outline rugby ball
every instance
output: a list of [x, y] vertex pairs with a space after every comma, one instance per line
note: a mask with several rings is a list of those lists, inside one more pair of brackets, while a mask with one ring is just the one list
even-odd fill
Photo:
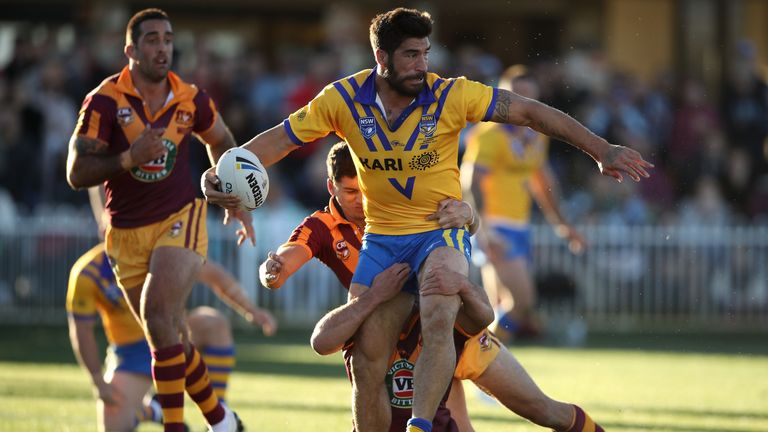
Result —
[[222, 192], [238, 196], [241, 201], [241, 206], [243, 210], [251, 211], [259, 207], [264, 203], [269, 191], [269, 179], [265, 168], [255, 154], [241, 147], [235, 147], [226, 151], [220, 158], [216, 166], [215, 172], [219, 179]]

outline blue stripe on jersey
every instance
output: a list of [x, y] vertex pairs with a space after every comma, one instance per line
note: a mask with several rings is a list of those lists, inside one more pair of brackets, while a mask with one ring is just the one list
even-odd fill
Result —
[[300, 140], [295, 134], [292, 130], [290, 124], [289, 119], [285, 119], [283, 123], [283, 125], [284, 129], [291, 140], [294, 144], [300, 146], [304, 146], [305, 143]]
[[229, 373], [232, 372], [233, 368], [232, 367], [228, 367], [216, 366], [206, 365], [209, 372]]
[[442, 92], [438, 102], [437, 108], [434, 114], [435, 116], [435, 120], [436, 124], [439, 122], [440, 116], [445, 103], [447, 98], [447, 96], [455, 82], [453, 79], [446, 87]]
[[111, 282], [90, 272], [87, 266], [81, 273], [81, 275], [85, 276], [92, 280], [97, 286], [105, 299], [111, 303], [115, 307], [122, 307], [123, 293], [113, 284], [105, 285], [104, 282]]
[[432, 93], [434, 94], [442, 83], [444, 82], [444, 79], [440, 78], [438, 78], [433, 84], [433, 85], [431, 89]]
[[[360, 117], [355, 107], [352, 99], [346, 90], [340, 82], [335, 82], [333, 85], [341, 95], [348, 107], [355, 121], [359, 124]], [[374, 152], [378, 151], [375, 146], [373, 142], [368, 138], [363, 137], [368, 147], [369, 151]]]
[[[411, 151], [419, 134], [420, 128], [420, 124], [417, 124], [416, 128], [415, 128], [410, 137], [403, 151]], [[422, 115], [424, 115], [428, 112], [429, 106], [424, 106], [422, 111]], [[422, 145], [421, 149], [424, 149], [426, 146]]]
[[203, 354], [207, 355], [220, 356], [233, 356], [235, 353], [235, 346], [229, 346], [227, 347], [205, 347], [203, 350]]
[[494, 87], [493, 90], [492, 95], [492, 99], [490, 103], [486, 113], [482, 121], [490, 121], [492, 117], [497, 99], [498, 95], [498, 89]]
[[[377, 125], [376, 133], [381, 142], [383, 147], [385, 151], [391, 151], [392, 148], [386, 135], [382, 128], [378, 126], [378, 122], [376, 121], [373, 113], [369, 105], [362, 105], [364, 110], [367, 115], [373, 118]], [[350, 83], [354, 91], [356, 92], [360, 89], [354, 78], [350, 77], [347, 81]]]
[[225, 382], [221, 382], [213, 381], [212, 379], [211, 384], [213, 388], [227, 389], [227, 383]]

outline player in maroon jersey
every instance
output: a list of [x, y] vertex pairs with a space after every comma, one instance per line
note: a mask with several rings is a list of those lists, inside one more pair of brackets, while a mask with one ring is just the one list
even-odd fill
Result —
[[[190, 180], [190, 147], [193, 135], [206, 144], [212, 165], [228, 149], [235, 145], [234, 139], [206, 93], [183, 81], [170, 70], [173, 52], [173, 33], [168, 14], [158, 9], [146, 9], [135, 14], [127, 24], [125, 52], [129, 63], [121, 72], [106, 79], [85, 98], [70, 145], [67, 166], [67, 180], [72, 187], [78, 189], [104, 184], [109, 225], [106, 234], [106, 250], [118, 282], [143, 329], [152, 350], [154, 381], [163, 410], [165, 431], [183, 431], [184, 390], [196, 402], [214, 432], [238, 430], [238, 422], [233, 412], [217, 400], [210, 384], [207, 369], [197, 350], [185, 338], [183, 316], [186, 300], [207, 255], [206, 206], [203, 200], [196, 199], [195, 186]], [[228, 210], [227, 215], [239, 218], [243, 226], [239, 233], [241, 242], [247, 237], [254, 241], [249, 213]]]

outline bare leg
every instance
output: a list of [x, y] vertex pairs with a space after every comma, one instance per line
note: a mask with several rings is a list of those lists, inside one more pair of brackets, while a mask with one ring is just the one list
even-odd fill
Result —
[[[413, 303], [413, 296], [407, 293], [400, 293], [394, 298], [378, 307], [363, 323], [356, 335], [351, 360], [351, 372], [353, 376], [353, 415], [356, 432], [388, 431], [391, 420], [391, 413], [386, 389], [384, 382], [389, 358], [394, 350], [401, 329], [405, 320], [410, 313]], [[367, 288], [354, 283], [349, 292], [354, 293]]]
[[559, 430], [565, 430], [572, 424], [574, 413], [574, 409], [572, 405], [553, 400], [543, 393], [512, 354], [507, 349], [502, 348], [497, 357], [486, 370], [475, 382], [479, 386], [487, 390], [505, 406], [517, 414], [541, 426]]
[[[453, 338], [453, 328], [461, 301], [457, 295], [449, 296], [431, 295], [420, 297], [420, 305], [423, 349], [414, 368], [414, 394], [412, 415], [431, 422], [453, 376], [456, 363], [456, 354]], [[468, 272], [468, 262], [462, 253], [452, 247], [439, 247], [432, 251], [426, 260], [419, 274], [420, 281], [437, 266], [443, 266], [459, 272], [466, 276]]]
[[451, 416], [457, 424], [459, 428], [459, 432], [475, 432], [471, 424], [466, 404], [466, 399], [462, 381], [458, 380], [454, 378], [452, 381], [450, 394], [446, 402], [446, 406], [450, 410]]
[[105, 373], [105, 381], [114, 386], [118, 394], [115, 404], [104, 404], [102, 400], [97, 400], [98, 431], [129, 431], [134, 430], [137, 417], [136, 413], [142, 408], [143, 398], [152, 385], [152, 379], [145, 375], [119, 371]]

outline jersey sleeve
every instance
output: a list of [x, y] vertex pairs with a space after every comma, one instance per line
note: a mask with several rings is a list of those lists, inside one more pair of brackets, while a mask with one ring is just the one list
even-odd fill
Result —
[[195, 107], [195, 115], [193, 128], [193, 132], [202, 136], [213, 127], [217, 116], [217, 110], [214, 102], [204, 90], [199, 89], [193, 100]]
[[282, 124], [293, 143], [300, 146], [324, 137], [333, 132], [340, 134], [337, 118], [338, 111], [340, 107], [344, 102], [338, 92], [333, 85], [329, 85], [318, 94], [312, 101], [289, 116]]
[[82, 136], [103, 141], [109, 143], [115, 126], [117, 105], [114, 99], [104, 94], [97, 92], [93, 92], [86, 97], [81, 107], [78, 117], [74, 134], [77, 136]]
[[316, 217], [310, 216], [305, 219], [293, 232], [288, 242], [283, 245], [297, 245], [302, 246], [308, 249], [312, 257], [317, 258], [321, 257], [325, 249], [332, 245], [332, 236], [328, 227], [323, 221]]
[[498, 89], [482, 84], [478, 82], [469, 80], [464, 77], [456, 78], [455, 88], [461, 89], [463, 108], [466, 113], [466, 121], [473, 122], [489, 121], [492, 116], [498, 93]]
[[95, 298], [95, 293], [98, 288], [97, 278], [86, 270], [74, 269], [70, 276], [68, 289], [67, 293], [66, 308], [68, 315], [72, 316], [77, 320], [95, 320], [97, 317], [97, 312]]

